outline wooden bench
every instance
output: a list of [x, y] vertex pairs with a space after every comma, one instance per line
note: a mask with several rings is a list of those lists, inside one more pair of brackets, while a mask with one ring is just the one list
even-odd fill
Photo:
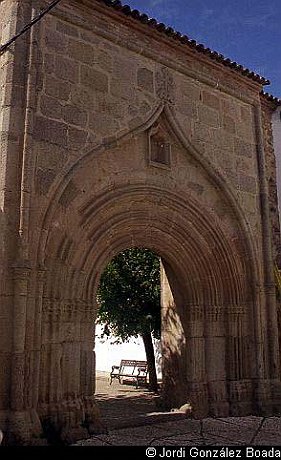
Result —
[[130, 360], [121, 360], [119, 367], [116, 365], [112, 366], [112, 370], [110, 374], [110, 386], [112, 383], [113, 379], [118, 379], [120, 385], [123, 381], [123, 378], [129, 378], [134, 381], [135, 381], [137, 389], [141, 384], [147, 384], [147, 376], [148, 370], [146, 361]]

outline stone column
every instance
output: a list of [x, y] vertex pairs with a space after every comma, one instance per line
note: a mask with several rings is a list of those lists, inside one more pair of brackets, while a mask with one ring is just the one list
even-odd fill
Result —
[[33, 386], [34, 387], [33, 394], [33, 407], [37, 407], [39, 399], [40, 372], [41, 358], [42, 332], [42, 309], [44, 284], [45, 280], [46, 272], [43, 268], [37, 270], [37, 279], [35, 299], [36, 304], [35, 306], [34, 333], [33, 351], [34, 355], [34, 363]]
[[27, 294], [30, 271], [29, 267], [16, 267], [14, 270], [14, 303], [13, 326], [13, 345], [12, 368], [11, 402], [11, 406], [12, 410], [23, 411], [24, 407], [24, 395], [23, 391], [24, 379], [25, 357], [25, 345], [26, 323]]
[[[2, 430], [20, 431], [20, 426], [13, 426], [13, 418], [16, 414], [11, 411], [11, 407], [23, 407], [23, 383], [15, 382], [14, 371], [20, 376], [24, 368], [22, 361], [24, 352], [13, 349], [15, 340], [12, 326], [14, 309], [13, 287], [14, 277], [12, 265], [17, 256], [16, 252], [18, 245], [18, 234], [17, 230], [19, 207], [19, 184], [18, 184], [22, 143], [22, 136], [24, 124], [25, 67], [27, 52], [26, 40], [22, 39], [20, 43], [10, 47], [9, 51], [0, 56], [1, 72], [0, 105], [0, 129], [1, 135], [0, 146], [0, 282], [1, 337], [0, 342], [0, 422]], [[1, 0], [0, 5], [0, 43], [4, 43], [16, 33], [23, 24], [23, 8], [20, 12], [19, 1]]]
[[94, 341], [93, 337], [95, 329], [94, 321], [95, 319], [94, 303], [86, 300], [79, 304], [82, 308], [81, 312], [80, 335], [80, 341], [81, 345], [80, 352], [80, 391], [82, 396], [85, 415], [85, 422], [89, 432], [92, 433], [103, 432], [104, 428], [101, 422], [100, 413], [95, 401], [95, 368]]
[[188, 399], [192, 406], [192, 413], [195, 417], [200, 418], [207, 416], [209, 412], [208, 393], [206, 367], [206, 339], [204, 333], [204, 307], [200, 304], [190, 304], [186, 306], [187, 312], [187, 342], [186, 347], [187, 365], [186, 376], [188, 383]]
[[227, 340], [226, 344], [227, 354], [227, 371], [228, 387], [230, 407], [230, 415], [236, 416], [249, 415], [253, 414], [254, 410], [253, 381], [255, 369], [255, 362], [256, 358], [253, 345], [254, 339], [254, 333], [251, 328], [249, 320], [249, 309], [247, 304], [238, 306], [234, 305], [225, 306], [228, 312], [227, 323]]
[[14, 268], [14, 300], [13, 323], [13, 345], [12, 362], [11, 385], [11, 402], [10, 404], [11, 410], [9, 418], [10, 422], [10, 430], [9, 437], [19, 443], [28, 441], [32, 435], [39, 435], [41, 432], [41, 427], [38, 418], [26, 407], [26, 403], [24, 395], [24, 386], [26, 383], [26, 361], [27, 357], [26, 348], [26, 318], [28, 291], [31, 271], [28, 266], [22, 265]]
[[229, 415], [229, 407], [227, 391], [226, 376], [226, 349], [225, 324], [225, 318], [226, 310], [224, 306], [218, 305], [212, 305], [207, 307], [206, 308], [206, 318], [204, 326], [206, 358], [206, 371], [208, 384], [209, 402], [209, 414], [215, 416], [225, 417]]
[[259, 178], [259, 186], [261, 213], [261, 217], [263, 244], [263, 258], [264, 278], [263, 283], [264, 287], [265, 301], [261, 305], [264, 309], [266, 316], [266, 327], [267, 362], [266, 377], [269, 381], [259, 379], [257, 388], [257, 396], [260, 402], [260, 407], [266, 414], [270, 414], [274, 410], [280, 411], [281, 403], [280, 361], [276, 299], [276, 295], [273, 270], [274, 268], [272, 228], [270, 217], [270, 200], [268, 182], [268, 172], [267, 157], [270, 153], [266, 144], [266, 115], [259, 102], [254, 109], [256, 127], [257, 149], [257, 159]]

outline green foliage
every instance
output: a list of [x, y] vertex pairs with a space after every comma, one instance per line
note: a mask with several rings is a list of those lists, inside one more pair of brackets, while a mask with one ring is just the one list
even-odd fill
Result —
[[150, 331], [155, 338], [160, 338], [161, 317], [160, 308], [160, 261], [159, 257], [149, 250], [136, 248], [130, 249], [118, 254], [107, 266], [102, 275], [98, 292], [98, 302], [100, 306], [98, 316], [98, 322], [105, 324], [104, 333], [107, 335], [112, 334], [124, 341]]

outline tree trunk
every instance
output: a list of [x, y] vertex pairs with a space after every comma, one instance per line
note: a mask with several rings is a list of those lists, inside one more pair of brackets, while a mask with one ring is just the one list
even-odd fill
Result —
[[155, 359], [154, 349], [153, 345], [152, 336], [150, 332], [146, 332], [142, 334], [142, 336], [147, 360], [149, 377], [149, 389], [156, 392], [158, 391], [157, 376], [156, 372]]

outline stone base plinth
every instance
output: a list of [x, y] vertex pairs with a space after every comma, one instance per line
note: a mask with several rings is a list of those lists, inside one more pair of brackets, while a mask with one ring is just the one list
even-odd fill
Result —
[[40, 420], [37, 413], [34, 409], [23, 411], [13, 411], [0, 413], [0, 420], [3, 420], [2, 425], [4, 435], [2, 445], [35, 445], [43, 446], [41, 445], [47, 445], [47, 441], [44, 437]]
[[46, 404], [40, 404], [37, 412], [33, 409], [22, 411], [0, 411], [0, 418], [1, 428], [4, 434], [3, 445], [32, 445], [36, 446], [49, 445], [66, 445], [71, 444], [78, 440], [88, 438], [91, 434], [104, 433], [106, 430], [100, 420], [100, 413], [93, 397], [86, 397], [82, 398], [68, 399], [56, 403]]
[[279, 415], [281, 412], [281, 380], [272, 380], [266, 379], [254, 383], [255, 405], [256, 412], [258, 415], [267, 416]]
[[88, 438], [90, 434], [95, 434], [105, 432], [105, 428], [101, 423], [99, 410], [96, 404], [93, 396], [89, 397], [63, 400], [58, 403], [40, 405], [40, 409], [39, 412], [44, 434], [49, 443], [57, 445], [64, 444], [70, 444], [80, 439], [84, 439]]

